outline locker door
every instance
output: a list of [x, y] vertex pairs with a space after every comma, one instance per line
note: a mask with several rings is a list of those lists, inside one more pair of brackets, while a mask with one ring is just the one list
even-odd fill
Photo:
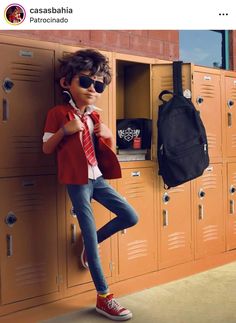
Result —
[[54, 161], [53, 157], [45, 156], [42, 152], [42, 141], [43, 129], [47, 110], [54, 105], [54, 72], [53, 68], [54, 58], [54, 51], [35, 48], [29, 48], [13, 45], [0, 44], [0, 58], [2, 62], [0, 75], [1, 83], [0, 89], [1, 97], [0, 135], [1, 139], [0, 153], [1, 157], [0, 162], [0, 169], [13, 168], [22, 168], [46, 166], [54, 165]]
[[226, 135], [227, 141], [227, 156], [231, 157], [236, 156], [236, 103], [236, 77], [233, 77], [225, 76], [225, 101], [224, 105], [225, 113]]
[[227, 202], [227, 211], [226, 228], [226, 232], [227, 250], [235, 249], [236, 247], [236, 212], [235, 208], [236, 198], [236, 163], [228, 163], [228, 184], [227, 189], [228, 187]]
[[195, 106], [200, 112], [201, 117], [206, 129], [208, 141], [209, 149], [209, 153], [210, 157], [220, 157], [222, 154], [222, 149], [221, 126], [221, 96], [220, 75], [218, 75], [206, 72], [206, 73], [194, 71], [193, 76], [193, 94], [194, 92], [193, 102]]
[[119, 278], [124, 279], [132, 277], [156, 270], [156, 251], [157, 247], [156, 242], [156, 234], [154, 214], [154, 172], [152, 168], [137, 168], [133, 169], [122, 169], [122, 179], [118, 180], [118, 190], [121, 194], [136, 210], [139, 216], [139, 222], [134, 226], [118, 233], [118, 256], [119, 262], [118, 264]]
[[200, 258], [207, 255], [219, 253], [224, 251], [224, 225], [223, 202], [222, 195], [223, 197], [222, 186], [222, 164], [212, 164], [207, 168], [202, 176], [196, 180], [196, 197], [195, 210], [196, 232], [196, 258]]
[[24, 178], [12, 178], [0, 180], [0, 190], [1, 202], [0, 207], [1, 213], [1, 244], [1, 294], [2, 304], [7, 304], [25, 299], [48, 294], [58, 291], [57, 279], [58, 275], [57, 242], [57, 226], [56, 201], [56, 180], [55, 176], [32, 176]]
[[160, 226], [160, 253], [159, 258], [160, 264], [160, 268], [163, 268], [186, 262], [192, 259], [192, 237], [191, 216], [190, 193], [190, 183], [178, 186], [167, 191], [164, 190], [162, 182], [161, 187], [161, 208], [160, 219], [161, 217]]
[[[81, 233], [78, 222], [76, 216], [73, 212], [73, 208], [70, 201], [67, 195], [67, 276], [67, 285], [69, 288], [75, 286], [90, 282], [92, 281], [89, 270], [82, 267], [80, 259], [80, 256], [82, 248], [82, 238]], [[99, 252], [102, 264], [102, 267], [106, 278], [111, 277], [111, 239], [107, 239], [100, 244], [99, 248]], [[110, 212], [100, 204], [96, 201], [92, 201], [92, 207], [94, 212], [96, 224], [98, 229], [110, 220], [111, 216]]]

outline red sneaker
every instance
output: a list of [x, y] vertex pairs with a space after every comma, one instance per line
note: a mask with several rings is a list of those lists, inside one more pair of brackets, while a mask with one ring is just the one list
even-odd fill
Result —
[[81, 255], [81, 260], [82, 266], [86, 269], [90, 268], [89, 267], [88, 265], [86, 253], [84, 243], [83, 245]]
[[132, 318], [132, 313], [127, 309], [126, 309], [119, 304], [113, 296], [113, 294], [110, 294], [105, 297], [101, 297], [100, 295], [97, 295], [97, 300], [96, 311], [101, 314], [113, 320], [120, 321], [124, 321]]

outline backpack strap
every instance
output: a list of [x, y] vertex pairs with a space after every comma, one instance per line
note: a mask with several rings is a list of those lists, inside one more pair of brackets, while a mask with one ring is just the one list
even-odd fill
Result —
[[182, 82], [182, 61], [174, 61], [173, 64], [173, 82], [174, 94], [177, 95], [183, 95]]

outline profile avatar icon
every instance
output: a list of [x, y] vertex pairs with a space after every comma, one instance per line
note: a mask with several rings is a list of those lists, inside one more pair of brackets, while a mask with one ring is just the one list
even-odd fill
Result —
[[21, 24], [24, 20], [26, 16], [26, 14], [25, 10], [21, 5], [17, 4], [10, 4], [5, 10], [5, 18], [7, 22], [13, 25], [17, 25]]

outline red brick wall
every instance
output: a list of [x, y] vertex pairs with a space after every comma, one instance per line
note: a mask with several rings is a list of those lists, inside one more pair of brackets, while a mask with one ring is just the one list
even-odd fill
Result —
[[230, 62], [230, 69], [236, 70], [236, 30], [234, 30], [230, 32], [229, 39], [230, 48], [229, 49], [229, 54], [230, 58], [229, 56]]
[[174, 60], [179, 58], [179, 35], [177, 30], [161, 30], [125, 30], [89, 31], [85, 30], [81, 31], [77, 30], [52, 30], [48, 31], [44, 30], [39, 31], [35, 30], [30, 31], [1, 31], [2, 34], [8, 34], [14, 36], [26, 38], [66, 44], [68, 45], [93, 47], [110, 51], [114, 51], [144, 56], [152, 57], [169, 60]]

